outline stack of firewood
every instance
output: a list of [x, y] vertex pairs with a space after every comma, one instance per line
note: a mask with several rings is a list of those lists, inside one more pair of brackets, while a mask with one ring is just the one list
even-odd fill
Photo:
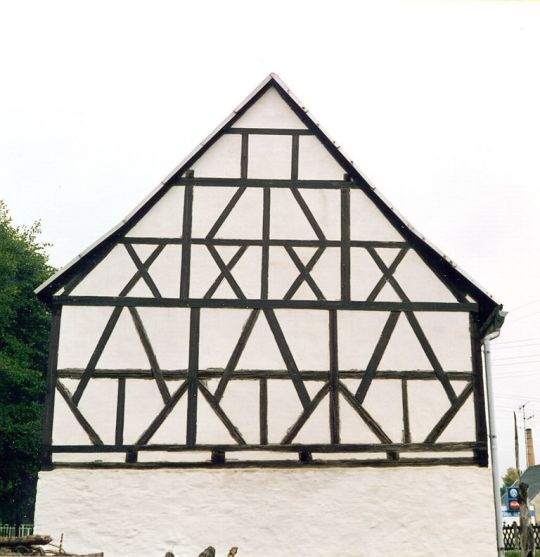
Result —
[[103, 553], [98, 553], [82, 555], [76, 555], [65, 551], [62, 546], [62, 540], [58, 546], [51, 543], [53, 539], [49, 536], [33, 535], [28, 536], [22, 536], [0, 537], [0, 556], [52, 556], [75, 557], [103, 557]]
[[0, 555], [45, 555], [45, 551], [42, 546], [47, 545], [53, 540], [50, 536], [31, 535], [29, 536], [16, 536], [0, 537]]

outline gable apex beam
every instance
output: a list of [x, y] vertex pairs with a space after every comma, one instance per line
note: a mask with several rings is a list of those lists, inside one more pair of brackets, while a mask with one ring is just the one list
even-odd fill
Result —
[[249, 128], [231, 127], [225, 130], [224, 129], [224, 134], [238, 134], [261, 135], [290, 135], [294, 136], [305, 135], [314, 135], [312, 131], [308, 129], [284, 128]]
[[174, 181], [170, 186], [195, 186], [200, 185], [210, 187], [241, 187], [245, 186], [250, 187], [283, 187], [288, 188], [293, 187], [315, 189], [336, 189], [349, 188], [352, 183], [344, 180], [317, 180], [271, 179], [245, 178], [226, 178], [204, 177], [194, 177], [192, 178], [180, 178]]

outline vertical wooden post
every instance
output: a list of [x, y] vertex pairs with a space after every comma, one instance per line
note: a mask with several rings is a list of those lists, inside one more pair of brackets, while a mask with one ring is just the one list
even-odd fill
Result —
[[[193, 199], [193, 185], [186, 185], [184, 193], [183, 221], [182, 240], [181, 270], [180, 283], [180, 298], [185, 299], [189, 297], [190, 283], [191, 245], [192, 223]], [[191, 170], [189, 177], [193, 177], [193, 173]]]
[[52, 312], [52, 318], [49, 336], [49, 347], [47, 377], [45, 407], [43, 423], [42, 450], [42, 460], [44, 464], [51, 464], [52, 460], [52, 451], [51, 447], [52, 443], [53, 421], [54, 411], [55, 389], [57, 378], [57, 368], [62, 306], [54, 306]]
[[406, 379], [401, 379], [402, 395], [402, 401], [403, 423], [403, 436], [402, 443], [411, 443], [410, 422], [409, 415], [408, 392], [408, 385]]
[[517, 422], [517, 416], [515, 411], [513, 412], [514, 420], [514, 433], [515, 455], [515, 460], [516, 470], [518, 475], [518, 479], [520, 479], [521, 475], [520, 469], [519, 450], [519, 440]]
[[469, 313], [469, 324], [471, 339], [471, 349], [472, 377], [475, 414], [475, 425], [477, 446], [474, 451], [474, 455], [478, 465], [484, 467], [488, 467], [487, 432], [483, 372], [483, 368], [481, 350], [481, 341], [478, 323], [478, 314], [474, 313]]
[[331, 444], [340, 444], [340, 426], [339, 403], [339, 382], [338, 371], [339, 367], [338, 360], [338, 349], [337, 310], [329, 310], [329, 353], [330, 357], [329, 368], [329, 377], [330, 393], [329, 398], [330, 420], [330, 426]]
[[350, 188], [348, 186], [341, 188], [341, 276], [341, 301], [350, 301], [351, 292], [350, 285], [350, 205]]
[[126, 378], [118, 378], [117, 403], [116, 421], [115, 434], [115, 445], [123, 445], [124, 428], [125, 406], [126, 384]]
[[260, 445], [268, 445], [268, 390], [267, 380], [268, 379], [264, 378], [259, 381], [260, 390], [259, 397], [260, 416], [259, 418], [260, 424]]
[[262, 233], [261, 274], [261, 299], [265, 300], [268, 299], [269, 267], [269, 251], [270, 229], [271, 191], [269, 187], [263, 187], [263, 214]]
[[200, 308], [191, 308], [190, 313], [190, 329], [189, 352], [188, 375], [187, 427], [186, 438], [186, 444], [193, 447], [196, 443], [197, 427], [197, 406], [198, 384], [199, 346]]

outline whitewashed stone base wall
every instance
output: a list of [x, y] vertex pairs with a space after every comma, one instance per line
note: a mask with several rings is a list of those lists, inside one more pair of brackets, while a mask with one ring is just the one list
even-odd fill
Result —
[[63, 531], [65, 547], [74, 552], [104, 551], [106, 557], [163, 557], [166, 551], [173, 551], [176, 557], [196, 557], [207, 545], [215, 545], [219, 557], [224, 557], [231, 546], [239, 546], [239, 557], [286, 557], [290, 556], [329, 557], [375, 557], [397, 554], [401, 557], [456, 556], [493, 557], [496, 545], [490, 470], [473, 467], [440, 467], [434, 468], [261, 470], [135, 470], [109, 471], [59, 469], [40, 473], [35, 521], [35, 532], [52, 535], [57, 541]]

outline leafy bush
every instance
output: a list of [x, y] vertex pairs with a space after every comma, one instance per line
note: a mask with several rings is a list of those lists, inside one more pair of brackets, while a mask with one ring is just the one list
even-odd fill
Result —
[[33, 291], [38, 285], [49, 277], [53, 271], [46, 254], [46, 244], [39, 242], [40, 226], [38, 222], [29, 227], [18, 227], [13, 224], [5, 203], [0, 200], [0, 520], [9, 523], [32, 522], [35, 490], [40, 457], [41, 411], [44, 394], [47, 355], [48, 333], [50, 317], [48, 308], [37, 299]]

